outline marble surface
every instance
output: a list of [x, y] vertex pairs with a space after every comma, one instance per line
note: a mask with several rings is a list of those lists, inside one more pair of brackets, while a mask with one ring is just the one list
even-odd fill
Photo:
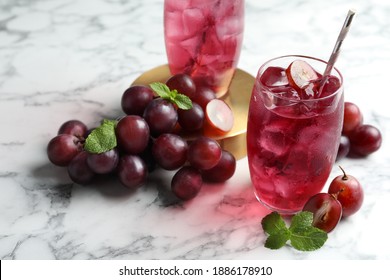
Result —
[[[159, 172], [151, 176], [148, 185], [129, 195], [116, 181], [103, 181], [96, 185], [85, 187], [71, 183], [64, 169], [49, 164], [45, 150], [48, 142], [55, 134], [60, 124], [69, 119], [77, 118], [94, 127], [102, 118], [121, 116], [120, 101], [122, 93], [133, 80], [146, 70], [166, 63], [162, 21], [163, 0], [131, 1], [109, 0], [54, 0], [21, 1], [1, 0], [0, 7], [0, 259], [390, 259], [390, 247], [388, 239], [388, 207], [390, 199], [390, 148], [388, 139], [390, 131], [390, 115], [387, 85], [390, 61], [390, 5], [388, 1], [356, 0], [353, 7], [346, 0], [330, 0], [326, 1], [246, 0], [245, 36], [239, 67], [255, 76], [261, 63], [270, 58], [285, 54], [304, 54], [327, 59], [349, 8], [354, 8], [358, 11], [336, 67], [344, 74], [346, 100], [355, 102], [361, 107], [366, 122], [378, 126], [383, 134], [383, 144], [380, 151], [364, 159], [344, 159], [339, 163], [362, 182], [365, 190], [365, 200], [361, 212], [339, 224], [322, 249], [309, 253], [301, 253], [288, 246], [276, 251], [264, 249], [265, 236], [260, 225], [261, 218], [269, 212], [256, 201], [252, 191], [246, 158], [238, 161], [236, 174], [225, 184], [204, 186], [198, 197], [190, 202], [178, 203], [168, 190], [171, 173]], [[330, 177], [339, 175], [336, 164]]]

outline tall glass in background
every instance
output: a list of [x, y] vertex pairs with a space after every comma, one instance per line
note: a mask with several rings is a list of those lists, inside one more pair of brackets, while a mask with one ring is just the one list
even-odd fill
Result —
[[172, 74], [185, 73], [190, 75], [194, 80], [197, 86], [206, 86], [212, 88], [219, 98], [227, 92], [235, 71], [238, 62], [242, 44], [244, 25], [244, 0], [165, 0], [164, 9], [164, 30], [166, 50], [167, 54], [169, 67]]
[[[311, 95], [310, 87], [307, 88], [308, 98], [303, 100], [288, 83], [284, 73], [281, 69], [285, 69], [295, 60], [304, 60], [315, 69], [320, 77], [326, 66], [326, 62], [313, 58], [301, 56], [287, 56], [269, 60], [259, 70], [253, 90], [249, 108], [247, 132], [247, 152], [251, 178], [255, 194], [259, 201], [274, 210], [288, 214], [300, 211], [311, 196], [321, 191], [329, 176], [336, 157], [341, 133], [343, 117], [343, 81], [341, 73], [334, 69], [320, 96]], [[315, 86], [322, 86], [321, 79], [311, 85]]]

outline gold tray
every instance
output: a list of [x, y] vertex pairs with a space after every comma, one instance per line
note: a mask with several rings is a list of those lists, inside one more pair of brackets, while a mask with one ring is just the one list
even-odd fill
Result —
[[[234, 76], [228, 91], [222, 98], [232, 109], [234, 116], [234, 125], [231, 131], [222, 135], [212, 135], [208, 134], [206, 135], [218, 141], [222, 148], [232, 153], [237, 160], [245, 157], [247, 153], [246, 146], [246, 138], [247, 118], [251, 94], [255, 79], [254, 77], [241, 69], [237, 69]], [[168, 65], [162, 65], [145, 72], [133, 81], [132, 85], [148, 85], [154, 82], [161, 82], [165, 83], [166, 81], [171, 75]], [[184, 134], [183, 132], [182, 136], [188, 140], [190, 140], [200, 135], [198, 134]]]

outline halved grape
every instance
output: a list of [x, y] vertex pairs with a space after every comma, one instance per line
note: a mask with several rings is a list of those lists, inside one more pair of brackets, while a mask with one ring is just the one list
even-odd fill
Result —
[[218, 99], [213, 99], [207, 104], [206, 109], [206, 117], [207, 123], [210, 127], [211, 130], [217, 133], [226, 133], [230, 131], [233, 127], [234, 123], [234, 118], [233, 113], [231, 109], [227, 104], [227, 103], [222, 100]]
[[328, 232], [332, 231], [336, 227], [340, 220], [342, 215], [342, 207], [339, 201], [335, 197], [328, 193], [318, 193], [310, 198], [307, 202], [303, 208], [303, 211], [308, 211], [313, 213], [313, 226], [314, 226]]
[[295, 60], [290, 64], [286, 70], [286, 75], [290, 85], [295, 89], [299, 91], [309, 84], [310, 81], [318, 79], [319, 77], [316, 71], [306, 62], [302, 60]]

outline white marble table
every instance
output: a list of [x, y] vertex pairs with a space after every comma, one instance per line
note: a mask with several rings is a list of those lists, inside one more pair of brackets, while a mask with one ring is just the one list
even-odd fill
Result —
[[[127, 193], [117, 182], [105, 181], [93, 186], [85, 187], [72, 183], [68, 178], [65, 170], [49, 164], [45, 151], [47, 143], [64, 121], [74, 118], [81, 119], [92, 127], [104, 117], [114, 117], [121, 114], [120, 97], [128, 85], [143, 72], [166, 62], [163, 34], [162, 15], [163, 0], [131, 1], [85, 0], [81, 1], [59, 0], [17, 1], [5, 0], [0, 3], [0, 259], [390, 259], [390, 246], [388, 240], [388, 208], [390, 200], [390, 148], [388, 139], [390, 131], [389, 89], [387, 84], [390, 64], [390, 4], [386, 1], [356, 0], [354, 6], [358, 12], [336, 67], [344, 73], [346, 100], [357, 102], [364, 114], [365, 122], [376, 125], [383, 132], [383, 145], [380, 151], [365, 159], [345, 159], [340, 162], [349, 173], [356, 176], [364, 186], [366, 195], [363, 207], [359, 213], [339, 225], [322, 249], [311, 253], [301, 253], [289, 247], [274, 251], [263, 248], [265, 236], [260, 225], [261, 218], [269, 212], [256, 201], [252, 192], [246, 158], [239, 160], [235, 176], [224, 185], [204, 186], [198, 198], [186, 203], [176, 203], [168, 189], [171, 174], [163, 172], [154, 175], [146, 186], [133, 194]], [[327, 59], [348, 9], [350, 1], [337, 0], [321, 1], [265, 1], [247, 0], [245, 38], [239, 67], [255, 76], [260, 64], [267, 59], [284, 54], [305, 54]], [[340, 173], [335, 165], [330, 178]]]

